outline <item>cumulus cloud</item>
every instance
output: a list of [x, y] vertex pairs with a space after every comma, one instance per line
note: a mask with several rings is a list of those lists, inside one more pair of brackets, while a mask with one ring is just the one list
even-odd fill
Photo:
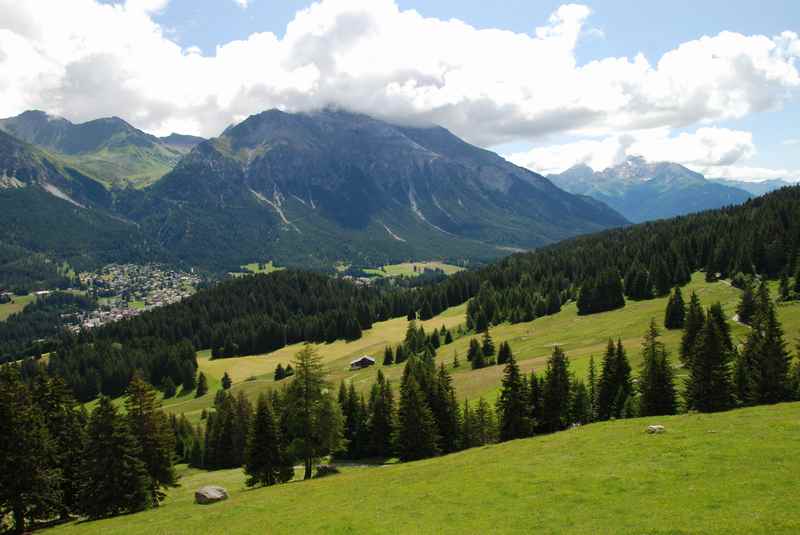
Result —
[[249, 1], [251, 0], [234, 0], [234, 1], [239, 7], [243, 9], [247, 9], [249, 6]]
[[[166, 6], [168, 0], [133, 0], [111, 5], [89, 0], [0, 0], [0, 116], [12, 115], [30, 108], [42, 108], [78, 121], [114, 113], [154, 133], [166, 133], [178, 125], [189, 133], [211, 136], [248, 115], [273, 107], [296, 111], [334, 105], [393, 120], [417, 124], [440, 123], [471, 142], [486, 146], [517, 140], [536, 140], [554, 133], [589, 134], [597, 138], [618, 132], [705, 125], [779, 107], [800, 84], [800, 77], [794, 63], [800, 52], [800, 39], [791, 31], [772, 37], [725, 32], [681, 44], [653, 63], [641, 54], [633, 58], [606, 58], [579, 66], [574, 53], [579, 40], [595, 33], [588, 27], [589, 7], [573, 4], [561, 6], [541, 25], [528, 34], [492, 29], [477, 29], [460, 21], [431, 18], [412, 10], [401, 10], [393, 0], [322, 0], [297, 13], [281, 39], [269, 31], [220, 45], [210, 55], [177, 45], [151, 16]], [[702, 146], [693, 158], [723, 158], [725, 153], [704, 154]]]
[[587, 139], [568, 143], [536, 147], [528, 151], [512, 154], [507, 157], [515, 163], [544, 174], [557, 173], [577, 164], [585, 164], [597, 171], [616, 165], [629, 156], [641, 156], [650, 161], [669, 161], [683, 164], [694, 169], [723, 168], [751, 158], [757, 153], [750, 132], [711, 127], [702, 127], [691, 133], [672, 135], [668, 129], [664, 128], [628, 132], [624, 134], [605, 137], [601, 139]]

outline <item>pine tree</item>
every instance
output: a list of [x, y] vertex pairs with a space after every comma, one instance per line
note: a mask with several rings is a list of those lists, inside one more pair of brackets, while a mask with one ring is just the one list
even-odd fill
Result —
[[750, 325], [756, 313], [757, 306], [754, 292], [751, 284], [746, 284], [743, 290], [737, 309], [737, 318], [739, 322], [748, 325]]
[[148, 493], [151, 497], [153, 506], [157, 506], [167, 495], [160, 489], [177, 486], [177, 477], [173, 464], [173, 457], [175, 449], [175, 437], [167, 417], [160, 409], [160, 405], [155, 389], [145, 382], [140, 375], [136, 373], [129, 384], [125, 401], [127, 423], [139, 446], [139, 458], [144, 465], [149, 476], [149, 484]]
[[195, 397], [199, 398], [205, 395], [208, 391], [208, 385], [206, 377], [204, 373], [201, 371], [198, 377]]
[[569, 421], [573, 423], [586, 424], [592, 422], [592, 411], [589, 393], [584, 381], [575, 381], [572, 386], [572, 397], [569, 412]]
[[88, 422], [87, 443], [83, 466], [83, 489], [81, 499], [81, 512], [90, 518], [97, 518], [143, 510], [152, 504], [153, 498], [150, 493], [150, 486], [147, 468], [141, 460], [141, 448], [124, 418], [120, 416], [109, 398], [102, 396], [92, 414]]
[[221, 380], [221, 385], [223, 389], [223, 390], [227, 390], [231, 388], [232, 384], [232, 381], [230, 377], [227, 372], [224, 372], [223, 376]]
[[536, 376], [535, 371], [532, 371], [528, 383], [527, 413], [531, 420], [533, 433], [544, 431], [543, 423], [543, 381]]
[[175, 396], [177, 392], [177, 388], [174, 382], [171, 377], [167, 377], [164, 381], [162, 386], [164, 398], [167, 399], [171, 398]]
[[795, 298], [800, 299], [800, 254], [795, 261], [795, 269], [793, 289]]
[[785, 270], [781, 275], [779, 283], [779, 300], [785, 302], [792, 300], [791, 289], [790, 284], [787, 272]]
[[407, 367], [404, 371], [398, 415], [398, 425], [396, 439], [396, 451], [402, 461], [411, 461], [439, 455], [438, 443], [439, 439], [433, 415], [414, 376]]
[[62, 520], [68, 519], [70, 514], [78, 511], [78, 498], [80, 494], [80, 479], [81, 471], [80, 462], [86, 443], [86, 421], [88, 417], [84, 408], [77, 403], [63, 379], [42, 374], [34, 380], [32, 388], [32, 398], [36, 404], [51, 438], [53, 447], [48, 449], [45, 445], [39, 452], [40, 457], [51, 455], [47, 462], [49, 466], [57, 468], [60, 472], [60, 516]]
[[45, 519], [60, 512], [62, 473], [50, 462], [56, 446], [47, 429], [41, 413], [34, 404], [30, 391], [21, 378], [17, 367], [13, 365], [0, 366], [0, 453], [0, 511], [10, 512], [13, 518], [15, 533], [24, 533], [29, 521], [40, 518]]
[[279, 381], [285, 378], [286, 374], [282, 364], [278, 363], [275, 369], [274, 374], [274, 381]]
[[774, 305], [768, 300], [763, 305], [764, 311], [759, 313], [754, 320], [741, 353], [737, 360], [736, 371], [737, 396], [744, 404], [769, 404], [788, 400], [791, 394], [790, 379], [790, 371], [791, 357], [787, 351], [782, 328], [777, 318]]
[[555, 346], [547, 364], [543, 388], [543, 425], [545, 429], [552, 432], [566, 428], [570, 422], [569, 416], [571, 397], [571, 379], [569, 371], [569, 360], [559, 346]]
[[384, 458], [390, 457], [393, 451], [392, 444], [394, 433], [395, 411], [394, 395], [389, 381], [385, 379], [382, 371], [378, 370], [376, 383], [373, 385], [370, 397], [369, 412], [370, 454], [377, 457]]
[[481, 446], [493, 443], [497, 440], [498, 431], [494, 412], [487, 401], [483, 397], [479, 398], [477, 406], [474, 413], [475, 433], [477, 443], [476, 446]]
[[487, 361], [495, 355], [495, 346], [490, 334], [488, 326], [482, 338], [482, 342], [481, 347], [483, 355]]
[[467, 357], [468, 361], [470, 361], [472, 369], [479, 369], [485, 367], [486, 365], [485, 357], [479, 342], [475, 339], [471, 339], [470, 342]]
[[653, 319], [650, 326], [642, 344], [642, 354], [643, 362], [639, 380], [639, 387], [641, 396], [639, 406], [641, 416], [671, 415], [677, 412], [677, 399], [675, 390], [673, 373], [665, 347], [659, 340], [659, 332]]
[[521, 374], [518, 364], [512, 355], [505, 366], [500, 395], [497, 402], [497, 409], [499, 420], [499, 440], [505, 441], [531, 436], [531, 422], [526, 409], [526, 401], [527, 395], [524, 378]]
[[603, 420], [620, 417], [625, 401], [632, 393], [631, 369], [623, 346], [619, 340], [616, 347], [613, 340], [609, 339], [607, 349], [602, 364], [602, 368], [597, 393], [598, 419]]
[[394, 364], [394, 354], [392, 349], [391, 346], [386, 346], [384, 352], [383, 366], [389, 366], [393, 364]]
[[686, 307], [682, 295], [680, 287], [676, 287], [668, 302], [665, 315], [664, 326], [668, 329], [679, 329], [684, 327], [686, 315]]
[[320, 457], [337, 450], [341, 444], [342, 430], [342, 415], [338, 405], [327, 393], [328, 384], [321, 359], [313, 347], [306, 345], [295, 357], [295, 379], [288, 388], [286, 406], [289, 412], [288, 419], [292, 432], [291, 451], [304, 462], [304, 479], [311, 479], [314, 462]]
[[289, 377], [294, 375], [294, 370], [291, 364], [292, 363], [288, 363], [285, 369], [285, 377]]
[[588, 382], [587, 386], [590, 404], [590, 421], [595, 421], [598, 417], [598, 406], [597, 402], [598, 382], [595, 362], [593, 356], [590, 355], [588, 375]]
[[461, 427], [460, 433], [461, 441], [460, 445], [462, 449], [467, 449], [479, 446], [478, 442], [474, 415], [468, 400], [466, 398], [463, 405]]
[[684, 331], [682, 337], [680, 349], [680, 359], [683, 366], [689, 368], [691, 365], [692, 353], [698, 336], [705, 322], [705, 315], [696, 292], [692, 292], [684, 324]]
[[407, 360], [405, 349], [403, 344], [399, 344], [395, 352], [395, 361], [398, 365], [399, 364]]
[[245, 484], [250, 487], [258, 485], [265, 486], [273, 485], [291, 480], [294, 474], [294, 466], [287, 454], [280, 430], [275, 420], [271, 406], [266, 396], [262, 393], [259, 397], [255, 414], [249, 430], [245, 455], [244, 473], [249, 476]]
[[453, 368], [458, 368], [460, 367], [460, 363], [457, 350], [454, 350], [453, 361]]
[[507, 342], [502, 342], [499, 348], [497, 359], [497, 364], [501, 365], [507, 363], [512, 356], [512, 352], [510, 346]]
[[447, 331], [446, 332], [444, 342], [445, 345], [451, 344], [453, 342], [453, 338], [452, 334], [449, 330]]
[[441, 364], [436, 374], [434, 386], [429, 399], [429, 403], [436, 425], [439, 437], [438, 448], [443, 453], [449, 453], [457, 450], [459, 443], [460, 414], [451, 377], [445, 366]]
[[702, 412], [713, 412], [731, 408], [733, 388], [729, 366], [730, 360], [730, 352], [726, 347], [722, 334], [716, 321], [708, 316], [697, 338], [689, 369], [689, 378], [687, 382], [685, 395], [687, 407]]

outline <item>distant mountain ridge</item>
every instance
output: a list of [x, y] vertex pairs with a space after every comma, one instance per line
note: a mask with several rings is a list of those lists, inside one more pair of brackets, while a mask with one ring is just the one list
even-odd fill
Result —
[[744, 190], [755, 196], [759, 196], [784, 187], [790, 186], [796, 184], [782, 179], [772, 179], [760, 181], [751, 181], [715, 178], [709, 178], [708, 181], [715, 183]]
[[668, 162], [647, 162], [643, 157], [631, 156], [618, 165], [596, 172], [585, 164], [579, 164], [561, 173], [548, 176], [555, 184], [569, 192], [590, 196], [605, 203], [633, 222], [640, 222], [671, 217], [744, 202], [752, 195], [746, 191], [707, 180], [701, 175], [679, 164]]
[[75, 124], [64, 118], [34, 110], [25, 112], [15, 117], [0, 119], [0, 129], [19, 139], [42, 148], [77, 169], [108, 186], [119, 187], [139, 187], [156, 181], [173, 168], [180, 158], [203, 139], [175, 133], [162, 139], [146, 133], [134, 127], [119, 117], [101, 118], [79, 124]]

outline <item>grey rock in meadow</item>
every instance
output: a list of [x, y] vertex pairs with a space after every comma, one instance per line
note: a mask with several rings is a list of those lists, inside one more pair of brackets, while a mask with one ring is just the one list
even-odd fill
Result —
[[649, 434], [657, 434], [664, 433], [665, 429], [663, 425], [650, 425], [646, 428], [646, 432]]
[[210, 504], [225, 500], [229, 497], [225, 488], [218, 486], [209, 485], [202, 487], [195, 492], [195, 501], [199, 504]]

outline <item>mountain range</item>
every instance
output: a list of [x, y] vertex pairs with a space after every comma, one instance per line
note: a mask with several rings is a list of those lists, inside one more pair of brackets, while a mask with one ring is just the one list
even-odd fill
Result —
[[61, 161], [109, 187], [143, 187], [156, 181], [173, 168], [181, 157], [204, 139], [198, 137], [176, 134], [161, 138], [145, 133], [117, 117], [103, 118], [77, 124], [63, 118], [35, 110], [25, 112], [15, 117], [0, 119], [0, 129], [21, 140], [37, 146], [50, 154], [52, 159]]
[[[116, 117], [77, 124], [34, 111], [3, 121], [0, 133], [0, 245], [41, 254], [82, 268], [99, 263], [140, 258], [176, 262], [218, 272], [252, 261], [270, 259], [287, 266], [329, 267], [337, 261], [372, 265], [415, 258], [490, 259], [518, 250], [534, 248], [572, 236], [627, 224], [626, 218], [592, 198], [564, 192], [542, 176], [512, 164], [491, 152], [469, 145], [443, 128], [398, 126], [357, 114], [334, 110], [292, 114], [273, 110], [252, 116], [209, 141], [175, 134], [162, 139], [143, 133]], [[103, 175], [101, 166], [112, 167], [132, 153], [142, 164], [121, 174]], [[137, 171], [159, 161], [167, 168], [175, 162], [160, 178]]]
[[649, 162], [638, 156], [630, 156], [619, 164], [601, 171], [596, 171], [584, 164], [578, 164], [561, 173], [547, 176], [557, 186], [572, 193], [590, 196], [610, 206], [632, 222], [641, 222], [672, 217], [744, 202], [752, 196], [748, 191], [717, 182], [706, 180], [704, 176], [676, 163], [664, 162]]
[[746, 191], [752, 195], [756, 196], [760, 196], [764, 194], [795, 184], [783, 179], [770, 179], [756, 182], [752, 181], [739, 180], [716, 178], [707, 179], [711, 182], [740, 189]]

